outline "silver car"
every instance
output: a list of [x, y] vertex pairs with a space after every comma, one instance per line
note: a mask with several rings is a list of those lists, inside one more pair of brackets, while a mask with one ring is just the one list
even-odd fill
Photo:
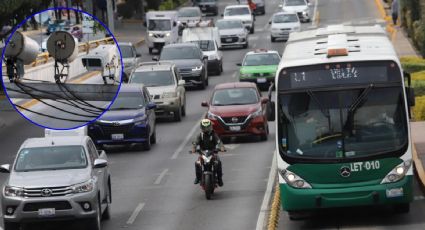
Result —
[[248, 46], [248, 31], [243, 24], [241, 20], [237, 19], [219, 19], [221, 20], [217, 20], [216, 25], [218, 28], [222, 47], [237, 46], [242, 46], [243, 48], [247, 48]]
[[144, 84], [147, 88], [151, 96], [157, 107], [155, 113], [158, 118], [170, 117], [177, 121], [181, 121], [182, 117], [186, 115], [186, 92], [184, 86], [186, 81], [182, 80], [176, 65], [171, 62], [143, 62], [131, 75], [129, 83], [132, 84]]
[[119, 42], [118, 44], [120, 48], [121, 53], [124, 67], [124, 74], [122, 78], [124, 82], [127, 82], [131, 72], [137, 67], [140, 61], [141, 55], [141, 54], [137, 52], [135, 46], [130, 42]]
[[101, 228], [100, 222], [102, 218], [109, 219], [109, 206], [111, 202], [111, 183], [109, 171], [107, 165], [107, 158], [104, 151], [98, 151], [89, 136], [53, 136], [55, 137], [33, 138], [27, 139], [20, 148], [12, 166], [8, 165], [0, 165], [0, 172], [10, 173], [2, 188], [2, 210], [5, 230], [11, 230], [20, 229], [21, 223], [53, 220], [74, 219], [84, 220], [86, 229], [97, 230]]

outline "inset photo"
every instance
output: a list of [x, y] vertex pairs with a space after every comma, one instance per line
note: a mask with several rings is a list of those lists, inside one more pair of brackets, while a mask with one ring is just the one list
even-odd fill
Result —
[[[107, 110], [114, 100], [120, 87], [123, 67], [120, 50], [113, 35], [105, 25], [95, 17], [83, 11], [72, 8], [53, 8], [35, 14], [19, 24], [5, 41], [5, 46], [2, 53], [2, 77], [3, 87], [10, 102], [21, 115], [36, 125], [51, 129], [71, 129], [83, 126], [96, 120]], [[22, 28], [35, 23], [37, 29]]]

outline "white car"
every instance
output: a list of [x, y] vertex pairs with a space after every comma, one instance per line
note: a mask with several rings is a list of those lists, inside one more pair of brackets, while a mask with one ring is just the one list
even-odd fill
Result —
[[241, 20], [237, 19], [219, 19], [221, 20], [217, 20], [216, 25], [218, 27], [221, 43], [221, 45], [223, 48], [231, 46], [241, 46], [244, 48], [248, 48], [248, 31], [243, 25]]
[[252, 35], [254, 32], [254, 22], [255, 18], [254, 18], [253, 14], [248, 5], [230, 5], [232, 6], [228, 6], [224, 9], [224, 13], [222, 15], [224, 20], [225, 19], [237, 19], [241, 20], [243, 24], [250, 32]]
[[301, 21], [306, 22], [312, 21], [311, 20], [310, 14], [309, 3], [305, 0], [283, 0], [283, 4], [279, 6], [281, 6], [283, 11], [288, 12], [296, 12]]
[[271, 24], [270, 31], [271, 29], [271, 42], [275, 42], [277, 38], [281, 38], [285, 40], [285, 41], [288, 40], [289, 36], [290, 33], [296, 31], [296, 32], [300, 31], [301, 25], [300, 20], [296, 12], [280, 12], [274, 14], [269, 24]]

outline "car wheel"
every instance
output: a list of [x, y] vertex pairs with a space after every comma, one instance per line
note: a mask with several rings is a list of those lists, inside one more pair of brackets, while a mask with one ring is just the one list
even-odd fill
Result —
[[98, 196], [98, 203], [96, 209], [97, 209], [97, 213], [96, 217], [92, 218], [89, 220], [89, 224], [87, 226], [87, 230], [101, 230], [101, 206], [100, 199]]
[[155, 126], [153, 133], [150, 138], [151, 139], [151, 143], [154, 144], [156, 144], [157, 139], [156, 138], [156, 128]]
[[149, 138], [151, 137], [147, 138], [145, 143], [143, 145], [143, 150], [147, 151], [151, 149], [152, 143], [151, 142], [151, 138]]
[[182, 106], [182, 116], [186, 116], [186, 98]]
[[272, 36], [271, 37], [271, 42], [275, 42], [276, 40], [276, 38]]
[[19, 230], [20, 228], [20, 224], [18, 223], [4, 221], [4, 230]]
[[153, 52], [153, 48], [149, 48], [149, 54], [152, 54]]
[[206, 79], [202, 79], [201, 77], [202, 82], [200, 86], [200, 89], [205, 89], [206, 87]]
[[249, 45], [247, 41], [243, 46], [244, 49], [248, 48]]
[[182, 111], [181, 107], [176, 111], [174, 113], [174, 121], [181, 121], [182, 115]]
[[209, 77], [207, 76], [207, 72], [205, 72], [206, 79], [205, 80], [205, 85], [208, 86], [209, 84]]
[[220, 75], [223, 71], [223, 63], [221, 58], [220, 67]]
[[108, 188], [107, 203], [106, 201], [107, 206], [105, 210], [102, 215], [102, 220], [109, 220], [111, 218], [110, 211], [110, 205], [112, 202], [112, 196], [111, 187], [110, 178], [108, 178], [108, 186], [107, 190]]
[[252, 28], [251, 26], [250, 33], [250, 34], [254, 34], [255, 30], [254, 25]]

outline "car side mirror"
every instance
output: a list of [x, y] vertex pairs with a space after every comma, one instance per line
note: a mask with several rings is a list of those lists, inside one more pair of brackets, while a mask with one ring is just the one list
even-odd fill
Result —
[[107, 160], [98, 158], [99, 159], [95, 159], [94, 163], [93, 168], [103, 168], [107, 166], [108, 165]]
[[261, 99], [261, 103], [264, 104], [268, 103], [269, 101], [270, 100], [266, 97], [262, 97]]
[[0, 173], [10, 173], [10, 164], [4, 164], [0, 166]]
[[176, 27], [177, 26], [177, 22], [175, 20], [173, 23], [173, 27]]
[[154, 102], [150, 102], [147, 104], [147, 108], [146, 106], [147, 110], [149, 110], [156, 109], [157, 107], [157, 106]]
[[210, 104], [206, 101], [203, 101], [201, 104], [202, 107], [208, 107], [209, 105]]
[[267, 120], [270, 121], [275, 121], [275, 102], [271, 101], [270, 100], [268, 104], [267, 102]]
[[408, 87], [405, 88], [406, 91], [408, 106], [412, 107], [415, 106], [415, 95], [414, 88]]
[[159, 57], [157, 56], [153, 56], [152, 59], [154, 61], [159, 61]]
[[272, 21], [267, 22], [271, 25], [272, 23]]
[[142, 55], [140, 53], [136, 53], [136, 57], [141, 57]]
[[238, 63], [235, 65], [239, 66], [242, 66], [242, 63]]
[[186, 82], [185, 80], [179, 80], [178, 83], [179, 86], [184, 86]]

